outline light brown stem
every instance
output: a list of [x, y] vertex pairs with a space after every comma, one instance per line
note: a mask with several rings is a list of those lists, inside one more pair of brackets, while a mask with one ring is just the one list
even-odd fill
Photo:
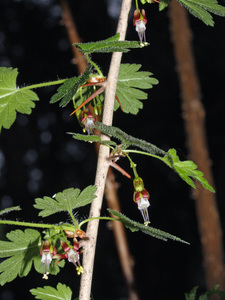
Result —
[[[89, 300], [91, 291], [94, 262], [96, 244], [99, 221], [98, 220], [94, 220], [88, 223], [87, 231], [87, 235], [89, 239], [85, 246], [85, 250], [83, 256], [83, 261], [84, 273], [82, 274], [80, 287], [79, 300]], [[113, 113], [114, 102], [116, 91], [116, 87], [120, 64], [121, 63], [122, 53], [117, 52], [112, 55], [107, 84], [105, 92], [105, 96], [103, 116], [103, 123], [107, 125], [112, 125]], [[106, 179], [109, 165], [106, 159], [109, 155], [109, 151], [107, 147], [100, 145], [99, 151], [95, 184], [97, 188], [96, 197], [92, 203], [89, 217], [99, 217], [104, 193]], [[128, 15], [130, 10], [131, 4], [131, 0], [123, 0], [122, 3], [121, 12], [117, 30], [120, 34], [120, 39], [124, 41], [127, 25], [128, 19]], [[110, 139], [106, 136], [102, 136], [103, 141]]]
[[[187, 143], [191, 159], [198, 165], [198, 167], [205, 175], [210, 184], [213, 184], [212, 174], [210, 169], [211, 163], [209, 156], [205, 131], [205, 113], [204, 108], [201, 102], [201, 95], [199, 82], [195, 67], [191, 44], [191, 35], [186, 10], [174, 0], [173, 0], [170, 7], [171, 32], [174, 45], [175, 56], [176, 58], [182, 96], [182, 108], [186, 131], [187, 139]], [[206, 282], [209, 289], [220, 283], [220, 289], [224, 289], [223, 245], [222, 244], [222, 234], [215, 196], [214, 194], [204, 189], [201, 185], [197, 184], [197, 188], [194, 194], [199, 230], [201, 238], [203, 256]]]
[[[135, 287], [135, 281], [133, 269], [133, 265], [131, 257], [129, 250], [127, 239], [124, 227], [122, 223], [118, 222], [112, 222], [112, 225], [114, 234], [119, 257], [122, 269], [128, 289], [129, 300], [139, 300]], [[74, 60], [78, 69], [81, 74], [87, 67], [87, 63], [84, 58], [83, 54], [76, 50], [72, 43], [81, 43], [78, 32], [73, 19], [67, 0], [61, 0], [60, 2], [62, 10], [62, 24], [65, 26], [68, 36], [74, 55]], [[117, 185], [114, 174], [111, 168], [108, 169], [108, 175], [106, 180], [105, 195], [107, 201], [108, 207], [112, 209], [120, 212], [120, 208], [119, 201], [117, 193]], [[97, 154], [99, 150], [99, 144], [95, 143]], [[90, 104], [89, 109], [93, 114], [93, 108]]]

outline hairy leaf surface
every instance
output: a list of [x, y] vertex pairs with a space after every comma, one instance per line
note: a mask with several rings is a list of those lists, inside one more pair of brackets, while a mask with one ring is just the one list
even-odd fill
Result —
[[111, 137], [114, 137], [122, 142], [122, 147], [120, 148], [124, 150], [131, 146], [137, 147], [145, 151], [141, 154], [146, 154], [145, 152], [149, 153], [149, 156], [159, 159], [165, 163], [171, 168], [188, 184], [194, 188], [196, 188], [194, 183], [192, 179], [199, 181], [203, 186], [205, 188], [211, 191], [211, 192], [215, 192], [213, 188], [203, 176], [205, 175], [201, 171], [197, 170], [197, 165], [193, 162], [189, 160], [187, 161], [181, 161], [177, 155], [175, 149], [170, 149], [166, 152], [154, 145], [146, 141], [139, 139], [127, 134], [119, 128], [112, 126], [108, 126], [99, 122], [95, 122], [95, 127], [103, 133]]
[[43, 198], [36, 198], [35, 200], [36, 204], [33, 206], [37, 209], [41, 210], [40, 214], [39, 212], [39, 216], [46, 217], [55, 213], [65, 211], [72, 212], [73, 210], [74, 209], [90, 204], [96, 196], [93, 194], [97, 191], [95, 186], [88, 186], [83, 191], [79, 191], [81, 190], [77, 188], [76, 189], [72, 188], [67, 189], [62, 192], [57, 193], [54, 197], [50, 197], [46, 196]]
[[64, 284], [60, 283], [58, 283], [56, 289], [50, 286], [44, 286], [43, 288], [39, 287], [35, 289], [31, 289], [30, 291], [33, 296], [35, 296], [36, 299], [45, 300], [50, 300], [54, 299], [63, 300], [71, 300], [72, 298], [72, 292], [70, 288]]
[[[138, 64], [121, 64], [120, 67], [117, 85], [116, 93], [120, 101], [122, 106], [125, 113], [130, 113], [135, 115], [140, 111], [138, 110], [143, 108], [143, 103], [139, 100], [145, 100], [148, 98], [148, 94], [140, 89], [150, 89], [154, 85], [158, 84], [158, 80], [152, 77], [153, 73], [143, 71], [139, 71], [142, 65]], [[114, 110], [116, 110], [120, 107], [117, 101], [115, 101]]]
[[0, 215], [1, 215], [14, 211], [20, 211], [21, 210], [20, 206], [13, 206], [15, 207], [10, 207], [0, 211]]
[[212, 17], [210, 13], [212, 13], [221, 16], [225, 16], [225, 7], [219, 5], [217, 0], [177, 0], [181, 5], [188, 9], [191, 14], [203, 21], [206, 25], [213, 26], [214, 26], [214, 22]]
[[75, 43], [73, 44], [80, 52], [88, 54], [96, 52], [97, 53], [101, 53], [120, 52], [126, 52], [130, 51], [129, 48], [141, 48], [148, 45], [148, 43], [143, 43], [135, 41], [119, 41], [120, 34], [118, 33], [114, 36], [101, 41], [96, 42], [82, 43]]
[[52, 96], [50, 102], [52, 104], [57, 102], [60, 101], [59, 105], [60, 107], [64, 107], [71, 101], [79, 87], [86, 82], [89, 77], [92, 66], [90, 64], [86, 69], [83, 74], [77, 77], [73, 77], [68, 79], [57, 89], [57, 93]]
[[9, 129], [14, 122], [15, 121], [17, 112], [24, 114], [31, 114], [32, 109], [35, 105], [34, 101], [39, 100], [37, 94], [30, 90], [25, 88], [21, 88], [21, 89], [16, 86], [16, 81], [18, 73], [17, 69], [2, 67], [0, 67], [0, 132], [2, 128]]
[[181, 239], [180, 238], [163, 231], [152, 227], [151, 226], [147, 226], [143, 224], [130, 219], [121, 213], [118, 212], [111, 209], [108, 209], [108, 210], [113, 216], [118, 217], [120, 221], [124, 224], [126, 228], [130, 229], [132, 232], [139, 231], [139, 230], [146, 234], [150, 235], [153, 237], [160, 239], [164, 241], [168, 241], [170, 239], [176, 241], [183, 242], [181, 243], [189, 244], [189, 243]]
[[7, 238], [11, 241], [0, 241], [0, 257], [3, 258], [10, 257], [3, 261], [0, 265], [0, 284], [3, 285], [7, 282], [14, 280], [18, 276], [20, 277], [27, 276], [31, 269], [33, 261], [38, 258], [40, 260], [39, 250], [41, 245], [41, 237], [39, 232], [35, 230], [31, 229], [26, 229], [25, 231], [19, 230], [12, 231], [7, 234]]

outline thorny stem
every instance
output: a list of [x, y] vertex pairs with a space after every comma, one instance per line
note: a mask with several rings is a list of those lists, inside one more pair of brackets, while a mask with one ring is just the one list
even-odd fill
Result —
[[[87, 231], [87, 235], [89, 238], [88, 242], [84, 246], [85, 250], [83, 255], [83, 259], [84, 273], [82, 274], [80, 287], [79, 300], [89, 300], [90, 298], [92, 281], [95, 252], [99, 220], [94, 220], [88, 223]], [[118, 76], [122, 53], [117, 52], [113, 53], [109, 71], [107, 84], [105, 92], [105, 101], [103, 115], [103, 123], [107, 125], [112, 125], [113, 113], [114, 101], [115, 97], [117, 80]], [[92, 203], [90, 211], [90, 218], [95, 218], [100, 216], [100, 213], [104, 191], [106, 178], [109, 164], [106, 159], [109, 155], [109, 148], [101, 145], [99, 151], [97, 169], [95, 183], [97, 187], [96, 197]], [[120, 17], [117, 30], [120, 34], [120, 40], [124, 40], [127, 27], [128, 17], [129, 12], [131, 7], [131, 0], [123, 0], [121, 10]], [[109, 138], [104, 135], [102, 137], [103, 140], [108, 140]]]

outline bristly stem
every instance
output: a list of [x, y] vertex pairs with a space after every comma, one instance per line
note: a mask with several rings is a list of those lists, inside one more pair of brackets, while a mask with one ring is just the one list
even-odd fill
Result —
[[109, 217], [97, 217], [93, 218], [89, 218], [84, 220], [80, 223], [79, 224], [80, 229], [84, 224], [93, 220], [103, 220], [116, 221], [120, 221], [120, 220], [115, 218]]
[[48, 86], [57, 85], [64, 83], [67, 79], [60, 79], [62, 80], [58, 80], [49, 82], [47, 82], [36, 84], [32, 84], [34, 85], [27, 86], [20, 88], [20, 92], [22, 90], [28, 90], [38, 88], [44, 87]]
[[[66, 230], [70, 230], [70, 231], [74, 228], [71, 224], [70, 226], [64, 225], [46, 224], [40, 223], [22, 222], [18, 221], [6, 220], [0, 220], [0, 224], [11, 225], [22, 226], [26, 227], [39, 228], [44, 229], [48, 228], [51, 229]], [[79, 227], [78, 224], [77, 226]]]
[[89, 54], [85, 54], [85, 57], [90, 64], [92, 64], [97, 71], [99, 75], [103, 77], [103, 74], [100, 69], [97, 65], [97, 64], [92, 61], [88, 55]]

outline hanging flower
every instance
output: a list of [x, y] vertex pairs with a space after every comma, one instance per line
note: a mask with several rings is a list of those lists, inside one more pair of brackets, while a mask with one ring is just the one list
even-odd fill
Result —
[[147, 20], [146, 16], [145, 11], [143, 8], [141, 12], [137, 8], [134, 12], [134, 16], [133, 23], [135, 27], [136, 25], [136, 30], [138, 34], [141, 44], [143, 41], [146, 42], [146, 38], [145, 34], [146, 28]]
[[82, 272], [83, 274], [83, 268], [80, 264], [80, 255], [78, 251], [79, 249], [79, 244], [75, 238], [73, 239], [74, 243], [73, 247], [67, 244], [66, 242], [62, 241], [61, 242], [61, 246], [66, 253], [60, 255], [60, 258], [68, 259], [68, 261], [74, 264], [76, 268], [77, 272], [77, 273], [79, 276]]
[[90, 112], [84, 112], [82, 115], [81, 119], [81, 123], [84, 127], [84, 130], [87, 131], [88, 135], [90, 135], [93, 131], [94, 125], [95, 127], [94, 121], [95, 123], [95, 118], [93, 116]]
[[148, 211], [148, 206], [149, 208], [150, 204], [149, 200], [150, 196], [148, 192], [144, 187], [144, 183], [141, 177], [136, 176], [133, 182], [134, 188], [134, 194], [133, 198], [134, 202], [138, 205], [138, 208], [140, 211], [144, 220], [144, 224], [147, 226], [150, 223]]
[[41, 260], [43, 268], [43, 279], [48, 279], [49, 271], [49, 267], [52, 260], [56, 254], [57, 252], [56, 248], [47, 240], [42, 244], [42, 245], [40, 249], [39, 253], [42, 257]]

